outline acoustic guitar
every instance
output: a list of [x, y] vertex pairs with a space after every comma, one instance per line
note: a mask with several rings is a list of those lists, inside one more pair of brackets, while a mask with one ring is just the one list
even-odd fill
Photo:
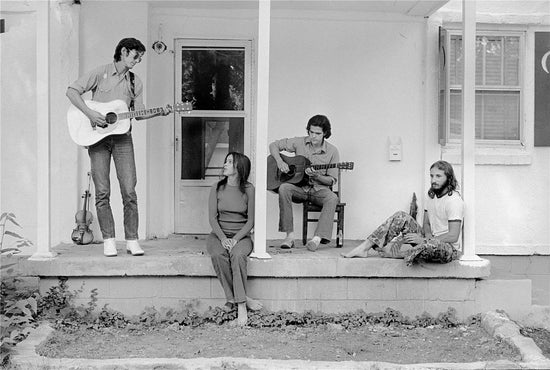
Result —
[[271, 154], [267, 158], [267, 190], [276, 191], [282, 183], [290, 183], [299, 186], [307, 183], [308, 177], [305, 173], [306, 168], [311, 168], [316, 170], [332, 168], [337, 168], [345, 170], [352, 170], [354, 166], [354, 162], [345, 162], [325, 164], [316, 165], [312, 165], [310, 161], [303, 156], [298, 155], [293, 157], [280, 154], [283, 161], [289, 165], [289, 172], [285, 173], [280, 171], [274, 158]]
[[[81, 146], [89, 146], [98, 142], [107, 136], [127, 133], [131, 126], [130, 119], [144, 117], [156, 113], [162, 112], [162, 107], [133, 111], [129, 111], [127, 104], [121, 100], [115, 100], [108, 102], [98, 102], [90, 100], [84, 101], [88, 107], [104, 115], [107, 125], [106, 127], [92, 126], [87, 116], [72, 104], [67, 111], [67, 119], [70, 136], [75, 143]], [[184, 103], [177, 103], [173, 109], [174, 112], [190, 112], [192, 109], [192, 102], [186, 102]]]

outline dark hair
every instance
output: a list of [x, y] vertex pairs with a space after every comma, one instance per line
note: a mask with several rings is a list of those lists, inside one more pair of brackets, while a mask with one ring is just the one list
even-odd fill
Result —
[[[439, 160], [431, 165], [430, 170], [434, 168], [434, 167], [444, 172], [447, 180], [446, 185], [443, 189], [442, 194], [448, 193], [446, 194], [450, 196], [458, 189], [458, 182], [454, 173], [454, 170], [451, 164], [443, 160]], [[427, 194], [433, 199], [436, 193], [431, 186]]]
[[122, 48], [126, 48], [128, 51], [135, 50], [140, 53], [144, 53], [146, 50], [145, 46], [138, 40], [134, 38], [123, 38], [125, 39], [120, 40], [117, 46], [116, 47], [114, 57], [115, 62], [120, 61], [121, 59], [121, 52]]
[[[250, 174], [251, 168], [251, 163], [249, 158], [245, 155], [241, 153], [237, 152], [230, 152], [226, 155], [224, 163], [230, 155], [233, 159], [233, 165], [237, 172], [239, 177], [239, 187], [242, 193], [245, 193], [248, 182], [248, 178]], [[216, 190], [219, 191], [220, 187], [225, 187], [228, 179], [226, 175], [218, 182]]]
[[309, 119], [306, 129], [309, 132], [311, 126], [315, 126], [319, 127], [323, 130], [324, 138], [327, 139], [331, 136], [331, 125], [329, 120], [326, 116], [322, 115], [315, 115]]

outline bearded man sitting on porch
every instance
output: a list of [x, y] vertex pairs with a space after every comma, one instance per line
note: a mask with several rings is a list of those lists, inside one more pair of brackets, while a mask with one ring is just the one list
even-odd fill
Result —
[[430, 262], [447, 263], [458, 258], [459, 242], [463, 219], [464, 205], [461, 197], [457, 190], [458, 185], [452, 165], [444, 161], [436, 161], [430, 168], [431, 187], [426, 198], [423, 226], [407, 213], [401, 211], [394, 214], [381, 225], [358, 246], [349, 252], [341, 255], [346, 258], [366, 257], [370, 249], [377, 251], [382, 257], [395, 258], [404, 258], [408, 266], [419, 260]]

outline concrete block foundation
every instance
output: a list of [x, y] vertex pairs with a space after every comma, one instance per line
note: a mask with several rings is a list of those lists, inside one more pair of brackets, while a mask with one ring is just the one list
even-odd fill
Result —
[[[402, 260], [375, 257], [352, 259], [341, 258], [340, 253], [354, 247], [350, 245], [342, 249], [325, 246], [313, 254], [301, 246], [285, 253], [275, 248], [268, 249], [273, 258], [266, 260], [249, 259], [248, 295], [261, 300], [267, 309], [301, 312], [308, 310], [330, 313], [347, 312], [363, 309], [367, 312], [380, 312], [390, 307], [412, 318], [425, 312], [435, 316], [453, 306], [459, 318], [464, 319], [473, 314], [499, 309], [505, 310], [512, 316], [524, 315], [531, 307], [531, 279], [505, 280], [487, 279], [490, 274], [490, 264], [488, 260], [472, 261], [454, 261], [448, 264], [423, 264], [407, 267]], [[90, 301], [92, 292], [95, 288], [98, 308], [105, 306], [129, 315], [139, 314], [145, 307], [166, 308], [181, 308], [190, 303], [199, 311], [225, 303], [224, 294], [213, 270], [210, 259], [201, 240], [187, 244], [169, 239], [141, 242], [146, 256], [136, 257], [124, 254], [108, 258], [103, 256], [101, 245], [77, 246], [62, 245], [55, 248], [58, 257], [45, 261], [33, 261], [21, 259], [17, 268], [20, 276], [37, 278], [41, 293], [46, 293], [52, 285], [57, 285], [60, 277], [66, 278], [69, 289], [77, 292], [76, 303], [85, 305]]]

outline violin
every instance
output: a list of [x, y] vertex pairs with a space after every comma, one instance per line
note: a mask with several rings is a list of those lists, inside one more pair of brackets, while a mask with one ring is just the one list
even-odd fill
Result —
[[79, 245], [83, 245], [90, 244], [94, 238], [93, 233], [89, 227], [93, 220], [93, 215], [88, 209], [88, 203], [90, 195], [90, 178], [91, 174], [88, 171], [88, 188], [81, 197], [84, 199], [83, 204], [83, 209], [78, 211], [75, 215], [76, 228], [72, 230], [71, 238], [75, 243]]

